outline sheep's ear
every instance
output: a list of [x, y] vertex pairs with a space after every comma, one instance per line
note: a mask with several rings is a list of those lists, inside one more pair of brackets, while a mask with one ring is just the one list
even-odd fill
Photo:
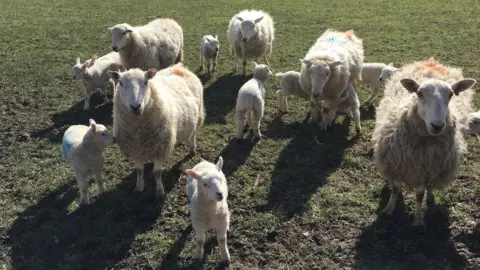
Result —
[[403, 79], [401, 79], [400, 82], [405, 89], [412, 93], [416, 93], [420, 87], [417, 82], [411, 79], [405, 78]]
[[76, 60], [76, 64], [80, 64], [80, 58], [77, 57]]
[[258, 64], [256, 62], [252, 62], [254, 68], [256, 68]]
[[89, 67], [93, 66], [95, 62], [97, 59], [97, 55], [93, 55], [91, 59], [90, 60], [88, 67]]
[[209, 36], [205, 36], [206, 41], [209, 43], [212, 41], [207, 37]]
[[393, 67], [394, 67], [394, 66], [393, 62], [391, 62], [387, 64], [389, 65], [387, 66]]
[[220, 156], [216, 164], [216, 167], [218, 171], [221, 171], [223, 166], [223, 160], [222, 156]]
[[218, 35], [215, 35], [215, 39], [218, 40]]
[[151, 79], [156, 75], [157, 71], [155, 68], [153, 68], [149, 69], [149, 70], [145, 72], [145, 75], [149, 81]]
[[187, 174], [195, 179], [201, 179], [200, 175], [196, 173], [196, 172], [191, 169], [187, 169], [186, 172]]
[[239, 17], [241, 16], [236, 16], [237, 19], [241, 22], [243, 22], [243, 18]]
[[112, 79], [116, 82], [117, 81], [120, 79], [120, 73], [116, 71], [108, 70], [107, 73], [110, 77]]
[[109, 27], [108, 30], [111, 34], [112, 33], [113, 27]]
[[312, 65], [312, 61], [310, 60], [304, 59], [300, 59], [301, 62], [308, 66], [311, 66]]
[[129, 33], [133, 32], [133, 27], [129, 25], [126, 26], [126, 31], [124, 32]]
[[333, 67], [343, 64], [345, 62], [342, 60], [338, 60], [336, 61], [332, 62], [329, 64], [332, 68]]
[[263, 15], [262, 17], [255, 19], [254, 22], [255, 24], [261, 21], [264, 17]]
[[90, 130], [94, 133], [96, 132], [96, 123], [93, 119], [89, 119]]
[[476, 82], [476, 80], [472, 79], [465, 79], [458, 81], [450, 86], [453, 88], [452, 89], [457, 97], [459, 94], [459, 93], [472, 87]]
[[90, 58], [89, 60], [87, 60], [82, 64], [82, 68], [85, 69], [88, 67], [89, 67], [90, 62]]

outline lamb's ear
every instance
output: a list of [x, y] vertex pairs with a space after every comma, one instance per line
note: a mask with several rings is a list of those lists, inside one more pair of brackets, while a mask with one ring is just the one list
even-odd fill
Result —
[[218, 40], [218, 35], [215, 35], [215, 39]]
[[151, 79], [156, 75], [157, 71], [155, 68], [154, 68], [152, 68], [150, 69], [145, 72], [145, 75], [149, 81]]
[[89, 65], [91, 61], [89, 58], [88, 60], [87, 60], [82, 64], [82, 68], [85, 69], [91, 65]]
[[187, 169], [186, 172], [187, 174], [195, 179], [201, 179], [200, 175], [199, 175], [194, 171], [191, 169]]
[[96, 123], [93, 119], [89, 119], [90, 130], [94, 133], [96, 132]]
[[417, 82], [412, 79], [406, 78], [402, 79], [401, 78], [400, 82], [405, 89], [412, 93], [416, 93], [420, 87]]
[[304, 63], [305, 65], [310, 66], [312, 65], [312, 61], [310, 60], [304, 59], [300, 59], [300, 62]]
[[109, 27], [108, 30], [111, 34], [112, 33], [113, 27]]
[[257, 63], [253, 61], [252, 63], [254, 68], [256, 68], [258, 64]]
[[133, 27], [129, 25], [126, 26], [126, 31], [124, 32], [129, 33], [133, 32]]
[[391, 62], [387, 64], [389, 65], [387, 66], [393, 67], [394, 67], [394, 66], [393, 62]]
[[222, 156], [220, 156], [216, 164], [216, 167], [218, 171], [221, 171], [223, 166], [223, 160]]
[[77, 57], [76, 60], [76, 64], [80, 64], [80, 58]]
[[453, 88], [452, 89], [457, 97], [459, 94], [459, 93], [472, 87], [476, 82], [476, 80], [472, 79], [465, 79], [458, 81], [450, 86]]
[[262, 17], [255, 19], [254, 22], [255, 24], [261, 21], [264, 17], [263, 15]]
[[95, 62], [97, 59], [97, 55], [93, 55], [89, 63], [88, 67], [89, 67], [93, 66]]
[[332, 61], [329, 65], [331, 66], [329, 67], [334, 67], [342, 64], [345, 62], [342, 60], [338, 60], [333, 62]]
[[236, 16], [237, 19], [241, 22], [243, 22], [243, 18], [239, 17], [241, 16]]
[[116, 82], [120, 79], [120, 73], [116, 71], [108, 70], [107, 73], [110, 77], [110, 78]]

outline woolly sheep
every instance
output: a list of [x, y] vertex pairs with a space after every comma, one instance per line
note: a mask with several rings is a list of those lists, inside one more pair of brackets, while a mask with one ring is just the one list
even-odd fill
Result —
[[137, 176], [137, 180], [135, 190], [139, 192], [144, 191], [144, 173], [143, 168], [145, 161], [154, 160], [153, 174], [156, 180], [156, 190], [157, 198], [162, 199], [165, 195], [161, 177], [163, 166], [171, 156], [175, 145], [186, 141], [190, 141], [190, 154], [194, 155], [196, 147], [196, 134], [204, 120], [203, 99], [198, 97], [193, 94], [203, 91], [203, 87], [200, 81], [192, 72], [181, 66], [157, 72], [154, 68], [146, 71], [136, 68], [121, 73], [115, 72], [108, 72], [117, 85], [114, 97], [113, 120], [113, 131], [117, 141], [117, 145], [122, 154], [134, 160]]
[[235, 56], [235, 61], [234, 70], [237, 71], [238, 65], [238, 58], [242, 56], [243, 70], [243, 74], [245, 77], [246, 69], [246, 64], [247, 58], [254, 58], [254, 62], [258, 62], [258, 57], [264, 56], [268, 66], [270, 66], [267, 56], [267, 54], [271, 54], [274, 38], [274, 24], [273, 20], [269, 14], [260, 10], [242, 10], [231, 18], [227, 32], [227, 37], [231, 54]]
[[[214, 37], [211, 35], [206, 35], [202, 38], [200, 48], [200, 69], [203, 69], [204, 63], [205, 61], [206, 63], [207, 69], [207, 73], [210, 74], [210, 73], [215, 71], [216, 69], [217, 62], [219, 50], [220, 45], [218, 39], [218, 35], [214, 35], [216, 36]], [[211, 71], [210, 67], [212, 63], [213, 66]]]
[[384, 84], [380, 78], [383, 70], [388, 66], [393, 68], [393, 63], [390, 63], [387, 65], [383, 63], [363, 63], [359, 83], [371, 87], [371, 93], [369, 97], [363, 102], [368, 103], [372, 103], [378, 95], [380, 90], [384, 87]]
[[83, 63], [81, 63], [80, 58], [76, 58], [76, 61], [72, 68], [72, 80], [80, 80], [82, 79], [83, 71], [83, 67], [84, 63], [87, 63], [87, 66], [90, 61], [90, 59], [87, 60]]
[[480, 111], [478, 111], [476, 112], [470, 113], [469, 132], [471, 134], [473, 134], [480, 135]]
[[96, 124], [94, 120], [90, 118], [89, 122], [90, 126], [78, 125], [71, 126], [65, 131], [62, 142], [62, 153], [65, 160], [72, 168], [80, 190], [80, 204], [89, 204], [88, 191], [88, 177], [93, 176], [97, 184], [99, 194], [104, 193], [104, 186], [101, 176], [103, 168], [104, 162], [103, 152], [105, 148], [115, 143], [115, 139], [104, 125]]
[[284, 73], [279, 72], [275, 74], [275, 78], [276, 77], [280, 79], [280, 83], [281, 89], [276, 91], [277, 98], [278, 102], [279, 111], [283, 113], [288, 112], [288, 105], [287, 96], [294, 95], [305, 100], [309, 101], [310, 97], [309, 93], [304, 92], [301, 87], [299, 82], [300, 78], [300, 72], [294, 71], [288, 71]]
[[112, 91], [114, 90], [114, 86], [107, 72], [109, 71], [122, 71], [123, 69], [121, 64], [120, 57], [119, 53], [115, 52], [111, 52], [97, 59], [96, 55], [92, 56], [88, 63], [86, 61], [82, 67], [82, 75], [83, 83], [85, 87], [85, 95], [84, 110], [89, 110], [89, 105], [90, 99], [92, 94], [97, 90], [101, 93], [104, 98], [104, 105], [110, 101], [106, 95], [105, 90], [107, 83], [111, 85]]
[[190, 217], [195, 234], [197, 246], [196, 245], [195, 259], [200, 260], [203, 258], [205, 238], [206, 231], [212, 229], [216, 230], [217, 239], [220, 250], [220, 255], [221, 261], [227, 263], [230, 261], [230, 257], [227, 245], [227, 231], [229, 230], [230, 214], [227, 203], [228, 189], [225, 175], [222, 171], [223, 162], [223, 158], [219, 157], [218, 163], [214, 164], [205, 160], [202, 161], [190, 169], [185, 170], [188, 175], [186, 189], [186, 193], [188, 197], [190, 206]]
[[175, 20], [165, 18], [163, 19], [156, 19], [145, 25], [141, 26], [132, 26], [126, 23], [118, 24], [108, 29], [112, 36], [112, 50], [118, 52], [121, 58], [122, 64], [125, 69], [138, 68], [145, 70], [153, 68], [158, 70], [179, 62], [183, 62], [183, 31], [180, 25]]
[[272, 72], [267, 65], [253, 62], [254, 69], [252, 78], [243, 85], [239, 90], [236, 102], [236, 115], [235, 113], [237, 129], [236, 139], [241, 139], [245, 125], [245, 113], [246, 117], [247, 123], [253, 130], [254, 135], [256, 139], [261, 139], [260, 122], [264, 115], [265, 97], [265, 93], [264, 82], [268, 79], [273, 76]]
[[301, 71], [300, 84], [304, 92], [311, 93], [311, 110], [312, 120], [315, 122], [319, 121], [321, 111], [315, 109], [321, 100], [330, 99], [329, 103], [331, 107], [329, 111], [329, 117], [323, 118], [320, 126], [322, 130], [326, 130], [330, 120], [334, 118], [336, 114], [338, 104], [342, 102], [341, 98], [348, 85], [352, 85], [356, 92], [356, 87], [355, 82], [360, 75], [362, 66], [364, 60], [363, 41], [356, 36], [353, 30], [341, 32], [331, 29], [327, 29], [317, 40], [315, 44], [309, 49], [304, 59], [300, 59], [301, 63]]
[[427, 204], [434, 204], [434, 195], [432, 190], [441, 188], [449, 184], [455, 179], [459, 172], [463, 155], [467, 152], [467, 143], [464, 137], [468, 128], [469, 115], [472, 111], [472, 101], [473, 91], [471, 87], [477, 82], [472, 79], [464, 79], [461, 69], [442, 65], [432, 58], [423, 62], [416, 62], [404, 66], [401, 71], [394, 73], [392, 78], [386, 83], [385, 94], [376, 111], [376, 124], [372, 139], [374, 143], [374, 158], [376, 167], [386, 180], [392, 184], [392, 192], [388, 203], [382, 212], [391, 215], [394, 209], [397, 196], [403, 186], [409, 190], [414, 189], [416, 194], [415, 219], [413, 225], [423, 225], [422, 202], [426, 189], [427, 193]]

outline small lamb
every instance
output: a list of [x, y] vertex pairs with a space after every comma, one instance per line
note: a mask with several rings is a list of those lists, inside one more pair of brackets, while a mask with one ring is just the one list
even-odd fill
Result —
[[388, 80], [392, 77], [393, 73], [397, 71], [399, 69], [395, 67], [394, 67], [393, 63], [389, 63], [388, 65], [383, 68], [378, 79], [381, 83], [385, 84], [387, 80]]
[[275, 78], [276, 77], [280, 79], [280, 83], [281, 89], [276, 91], [277, 98], [278, 102], [279, 111], [282, 113], [288, 113], [288, 105], [287, 96], [294, 95], [307, 101], [309, 101], [310, 97], [309, 93], [303, 91], [301, 87], [299, 82], [301, 73], [296, 71], [288, 71], [284, 73], [279, 72], [275, 74]]
[[368, 98], [363, 102], [368, 104], [372, 103], [379, 94], [380, 90], [384, 88], [384, 82], [380, 78], [382, 71], [387, 67], [392, 68], [394, 63], [390, 63], [387, 65], [383, 63], [363, 63], [361, 73], [361, 78], [359, 79], [359, 83], [370, 87], [372, 92]]
[[[343, 95], [340, 97], [343, 101], [337, 107], [339, 112], [347, 114], [349, 118], [353, 118], [355, 125], [355, 129], [357, 134], [361, 134], [360, 111], [360, 103], [356, 92], [353, 86], [349, 84]], [[332, 101], [328, 99], [322, 101], [321, 105], [322, 109], [322, 117], [327, 117], [328, 113], [332, 106], [330, 103]]]
[[264, 114], [264, 103], [265, 93], [264, 82], [274, 75], [268, 66], [264, 64], [258, 64], [253, 62], [254, 69], [253, 74], [253, 78], [248, 81], [240, 88], [236, 102], [236, 118], [237, 130], [236, 139], [241, 139], [245, 125], [245, 112], [246, 116], [247, 124], [252, 127], [255, 138], [260, 139], [261, 138], [260, 127], [260, 122]]
[[81, 63], [80, 58], [76, 58], [76, 61], [72, 68], [72, 80], [81, 80], [83, 76], [83, 68], [85, 62], [88, 66], [88, 64], [90, 61], [90, 59], [87, 60], [83, 63]]
[[[219, 49], [220, 45], [218, 39], [218, 35], [214, 35], [216, 36], [214, 37], [211, 35], [206, 35], [202, 38], [200, 48], [200, 69], [203, 69], [204, 63], [205, 62], [206, 62], [207, 70], [208, 75], [216, 70], [217, 61], [218, 57]], [[212, 70], [210, 69], [211, 65], [212, 62], [213, 64]]]
[[97, 184], [99, 194], [104, 193], [104, 186], [101, 178], [101, 174], [103, 169], [104, 159], [103, 152], [105, 148], [114, 144], [116, 140], [107, 129], [104, 125], [96, 124], [94, 120], [90, 118], [89, 122], [90, 126], [78, 125], [71, 126], [65, 131], [62, 142], [62, 149], [63, 157], [72, 168], [80, 190], [80, 204], [89, 204], [88, 192], [88, 177], [93, 176]]
[[210, 229], [215, 229], [220, 251], [220, 257], [222, 262], [227, 263], [231, 260], [227, 245], [227, 231], [229, 230], [230, 214], [227, 203], [228, 189], [225, 175], [222, 171], [223, 162], [223, 158], [219, 157], [217, 164], [214, 164], [205, 160], [200, 162], [191, 169], [185, 170], [188, 175], [186, 189], [186, 193], [188, 197], [190, 206], [190, 216], [196, 239], [197, 245], [195, 255], [195, 259], [199, 260], [203, 259], [205, 238], [205, 232]]

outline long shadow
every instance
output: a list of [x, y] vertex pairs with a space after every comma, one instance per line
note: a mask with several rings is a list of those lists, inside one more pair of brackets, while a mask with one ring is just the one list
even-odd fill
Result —
[[112, 109], [113, 103], [108, 103], [97, 108], [96, 105], [103, 103], [103, 99], [97, 93], [91, 97], [90, 105], [90, 109], [86, 111], [83, 110], [84, 100], [79, 101], [67, 110], [66, 111], [54, 113], [51, 117], [53, 124], [49, 127], [36, 131], [31, 134], [31, 138], [39, 138], [41, 139], [46, 138], [53, 142], [60, 142], [66, 129], [72, 125], [88, 125], [90, 117], [100, 124], [107, 125], [112, 124]]
[[329, 175], [335, 171], [340, 165], [344, 157], [345, 151], [350, 146], [356, 141], [357, 137], [348, 138], [348, 134], [351, 120], [347, 119], [340, 124], [335, 124], [333, 129], [323, 132], [315, 132], [319, 135], [314, 135], [315, 130], [306, 128], [298, 131], [298, 133], [281, 152], [272, 174], [272, 180], [269, 192], [267, 204], [259, 207], [258, 211], [271, 210], [281, 213], [289, 219], [297, 214], [301, 214], [305, 209], [308, 202], [317, 189], [325, 184]]
[[378, 217], [372, 224], [364, 229], [356, 243], [355, 269], [384, 269], [388, 268], [395, 269], [465, 269], [467, 265], [467, 259], [459, 254], [452, 239], [450, 230], [449, 211], [447, 207], [439, 206], [431, 206], [426, 209], [424, 216], [426, 227], [413, 227], [413, 212], [406, 209], [402, 198], [397, 199], [395, 210], [391, 217], [380, 213], [387, 203], [390, 195], [390, 189], [385, 185], [382, 191], [381, 198], [378, 209]]
[[294, 137], [297, 134], [311, 130], [311, 125], [305, 124], [299, 121], [291, 123], [286, 124], [282, 119], [283, 116], [281, 114], [277, 114], [274, 119], [270, 122], [267, 123], [266, 132], [263, 134], [267, 137], [273, 139], [282, 139]]
[[252, 140], [251, 135], [245, 136], [245, 139], [237, 140], [233, 139], [229, 141], [228, 145], [223, 149], [221, 151], [216, 158], [215, 163], [221, 155], [225, 163], [224, 164], [222, 170], [227, 177], [233, 174], [238, 168], [244, 164], [248, 158], [250, 153], [258, 142], [257, 140]]
[[478, 254], [480, 253], [480, 225], [478, 222], [475, 227], [471, 233], [462, 232], [454, 238], [456, 239], [454, 240], [464, 243], [469, 250], [470, 252]]
[[[69, 210], [71, 203], [78, 200], [78, 190], [74, 182], [62, 185], [44, 197], [36, 204], [23, 211], [13, 223], [7, 233], [8, 237], [7, 243], [11, 248], [11, 260], [13, 269], [105, 269], [110, 268], [126, 256], [137, 234], [150, 230], [163, 209], [163, 203], [154, 203], [154, 181], [150, 180], [151, 172], [146, 176], [146, 187], [142, 195], [133, 191], [135, 172], [133, 172], [117, 186], [101, 195], [92, 194], [91, 204], [77, 208], [73, 211]], [[170, 177], [177, 177], [167, 172], [164, 176], [168, 183]], [[172, 190], [166, 185], [166, 191]]]
[[366, 106], [361, 106], [360, 108], [360, 112], [361, 118], [362, 120], [366, 120], [375, 119], [376, 109], [376, 107], [372, 105], [368, 105]]
[[[179, 256], [182, 251], [184, 247], [186, 242], [189, 241], [189, 235], [192, 233], [193, 229], [191, 225], [187, 225], [189, 226], [183, 231], [181, 235], [172, 246], [160, 265], [159, 269], [178, 269], [178, 263], [181, 258]], [[184, 269], [188, 269], [190, 268], [186, 268]]]
[[216, 123], [225, 124], [226, 120], [225, 118], [228, 113], [235, 109], [236, 99], [239, 90], [242, 85], [250, 78], [247, 77], [245, 78], [240, 75], [225, 75], [220, 77], [208, 87], [204, 90], [204, 101], [206, 109], [206, 117], [205, 124]]

